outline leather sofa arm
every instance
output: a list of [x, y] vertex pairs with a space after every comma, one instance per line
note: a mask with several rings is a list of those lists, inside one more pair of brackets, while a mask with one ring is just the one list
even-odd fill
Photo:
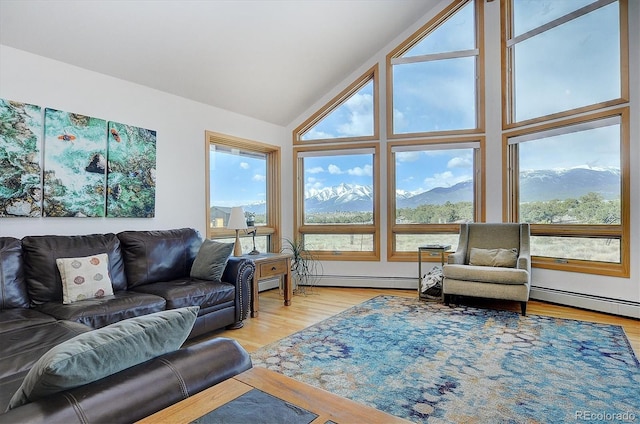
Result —
[[252, 367], [250, 356], [236, 341], [226, 338], [215, 338], [198, 343], [158, 357], [95, 382], [30, 403], [26, 404], [0, 415], [0, 422], [43, 424], [102, 423], [129, 423], [137, 421], [244, 371]]
[[246, 258], [230, 256], [222, 276], [222, 281], [229, 283], [234, 284], [236, 288], [236, 322], [241, 322], [247, 318], [250, 307], [251, 286], [253, 283], [253, 276], [255, 272], [255, 263], [251, 260]]

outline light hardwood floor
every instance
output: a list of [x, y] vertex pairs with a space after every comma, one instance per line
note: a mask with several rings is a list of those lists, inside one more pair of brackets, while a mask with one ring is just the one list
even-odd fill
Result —
[[[381, 294], [410, 297], [416, 297], [417, 293], [413, 290], [375, 289], [316, 287], [308, 290], [306, 295], [298, 294], [294, 295], [290, 306], [284, 306], [282, 294], [276, 289], [260, 293], [260, 309], [258, 317], [246, 319], [242, 329], [219, 331], [202, 337], [206, 338], [222, 336], [235, 339], [250, 353], [265, 345], [280, 339]], [[532, 300], [528, 303], [527, 314], [532, 314], [610, 324], [622, 326], [637, 356], [640, 357], [640, 321], [633, 319]], [[519, 312], [520, 306], [518, 302], [507, 302], [477, 299], [474, 303], [468, 302], [466, 304], [482, 307], [488, 307]]]

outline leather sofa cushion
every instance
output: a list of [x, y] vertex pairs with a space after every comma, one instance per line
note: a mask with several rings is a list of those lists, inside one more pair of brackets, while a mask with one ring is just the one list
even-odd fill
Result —
[[27, 236], [22, 239], [22, 243], [24, 259], [24, 272], [30, 298], [36, 304], [48, 302], [62, 302], [62, 282], [56, 262], [56, 258], [80, 257], [105, 253], [109, 256], [109, 271], [114, 292], [127, 289], [127, 284], [121, 252], [119, 240], [115, 234], [109, 233], [107, 234], [100, 234], [76, 236]]
[[75, 321], [94, 328], [100, 328], [119, 321], [137, 316], [144, 315], [164, 310], [166, 303], [164, 298], [148, 294], [125, 291], [120, 291], [111, 296], [106, 296], [101, 298], [87, 299], [69, 304], [63, 304], [59, 302], [49, 302], [35, 306], [37, 310], [61, 320]]
[[88, 384], [159, 356], [179, 349], [187, 338], [194, 324], [198, 310], [197, 306], [168, 311], [163, 311], [122, 321], [97, 330], [81, 334], [56, 346], [44, 354], [33, 366], [12, 398], [9, 404], [10, 409], [59, 392]]
[[164, 355], [114, 374], [99, 381], [73, 389], [67, 392], [55, 394], [43, 400], [31, 403], [12, 410], [3, 415], [3, 420], [9, 423], [36, 422], [47, 423], [116, 423], [135, 422], [244, 371], [252, 367], [249, 354], [234, 340], [219, 337], [200, 342]]
[[12, 237], [0, 237], [0, 310], [15, 308], [28, 308], [30, 304], [26, 285], [23, 274], [22, 255], [22, 248], [20, 240]]
[[142, 292], [162, 297], [166, 300], [166, 309], [173, 309], [192, 305], [200, 306], [202, 314], [206, 308], [229, 302], [235, 302], [235, 289], [234, 285], [217, 281], [201, 280], [197, 280], [187, 278], [183, 279], [146, 285], [134, 288], [136, 292]]
[[122, 232], [117, 235], [121, 243], [127, 279], [129, 288], [135, 287], [151, 283], [175, 280], [182, 278], [188, 278], [194, 260], [202, 243], [201, 239], [196, 230], [188, 228], [170, 230], [148, 231], [128, 231]]
[[25, 375], [44, 353], [53, 347], [80, 334], [92, 330], [88, 327], [75, 322], [61, 321], [53, 321], [16, 329], [2, 333], [2, 343], [0, 343], [0, 412], [5, 411], [10, 399], [21, 383]]
[[56, 321], [54, 317], [32, 309], [18, 308], [8, 309], [0, 311], [0, 334], [9, 331]]
[[513, 284], [522, 285], [529, 283], [529, 275], [527, 271], [523, 269], [495, 267], [449, 264], [445, 264], [443, 271], [445, 278], [458, 280], [482, 282], [502, 284]]

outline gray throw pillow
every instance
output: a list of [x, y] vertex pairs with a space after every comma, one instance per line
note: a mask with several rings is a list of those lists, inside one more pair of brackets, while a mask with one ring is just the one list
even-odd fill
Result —
[[471, 248], [470, 253], [469, 264], [479, 266], [505, 267], [514, 268], [516, 267], [518, 254], [517, 249], [504, 249], [500, 248], [496, 249], [489, 249]]
[[190, 277], [199, 279], [208, 280], [220, 281], [229, 257], [234, 249], [234, 243], [223, 243], [217, 242], [207, 239], [205, 239], [201, 246], [192, 266], [190, 273]]
[[9, 410], [52, 394], [84, 385], [103, 378], [156, 357], [179, 349], [189, 335], [197, 317], [199, 306], [162, 311], [124, 320], [77, 336], [52, 348], [41, 357], [31, 369], [10, 401], [7, 410]]

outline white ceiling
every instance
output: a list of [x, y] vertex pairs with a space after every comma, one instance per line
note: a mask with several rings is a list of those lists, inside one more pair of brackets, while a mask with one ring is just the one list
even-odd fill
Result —
[[155, 0], [151, 1], [83, 0], [0, 0], [0, 43], [12, 47], [88, 69], [279, 125], [285, 126], [425, 14], [439, 0]]

